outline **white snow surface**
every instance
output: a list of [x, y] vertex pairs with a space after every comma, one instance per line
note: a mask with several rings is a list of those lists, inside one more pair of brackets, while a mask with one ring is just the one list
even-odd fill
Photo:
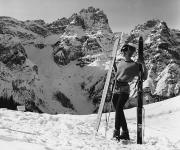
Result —
[[130, 132], [130, 136], [131, 140], [128, 142], [124, 142], [120, 141], [118, 144], [116, 141], [111, 140], [114, 127], [114, 112], [110, 113], [110, 117], [106, 137], [105, 132], [106, 123], [105, 119], [107, 114], [103, 114], [101, 122], [99, 131], [96, 136], [94, 127], [96, 122], [97, 114], [85, 115], [78, 115], [62, 114], [54, 115], [15, 111], [4, 109], [0, 109], [0, 144], [1, 150], [70, 150], [74, 150], [78, 149], [89, 150], [115, 150], [119, 149], [126, 150], [180, 150], [180, 127], [180, 121], [179, 117], [180, 113], [180, 96], [178, 96], [173, 98], [153, 104], [145, 105], [145, 128], [144, 141], [142, 145], [136, 144], [136, 108], [129, 109], [125, 110], [125, 114], [127, 118], [127, 121]]

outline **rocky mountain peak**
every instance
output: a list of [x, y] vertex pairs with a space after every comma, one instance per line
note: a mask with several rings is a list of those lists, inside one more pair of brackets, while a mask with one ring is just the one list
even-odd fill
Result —
[[95, 12], [99, 11], [101, 10], [99, 8], [95, 8], [91, 6], [86, 9], [82, 9], [81, 8], [80, 13], [97, 13]]
[[70, 22], [68, 18], [64, 17], [62, 18], [57, 20], [52, 22], [52, 23], [47, 24], [47, 27], [52, 33], [57, 34], [61, 33], [61, 34], [65, 32], [65, 29]]
[[104, 10], [100, 10], [98, 7], [97, 9], [93, 7], [88, 7], [87, 9], [83, 9], [79, 12], [80, 16], [84, 19], [85, 25], [88, 28], [94, 30], [102, 30], [103, 28], [109, 31], [110, 32], [112, 32], [110, 28], [108, 23], [108, 19], [106, 15], [103, 11]]
[[65, 31], [58, 42], [54, 49], [53, 55], [56, 63], [57, 63], [61, 65], [67, 65], [71, 61], [83, 57], [81, 56], [85, 56], [88, 54], [92, 54], [107, 50], [112, 49], [113, 38], [113, 34], [109, 26], [107, 17], [104, 13], [104, 12], [99, 9], [96, 9], [92, 7], [90, 7], [86, 9], [82, 9], [79, 13], [74, 13], [69, 19], [68, 17], [69, 22], [70, 23], [66, 26]]
[[34, 22], [40, 25], [45, 26], [46, 24], [46, 22], [44, 20], [40, 19], [38, 20], [34, 20]]
[[157, 32], [165, 33], [166, 34], [171, 34], [169, 33], [170, 31], [166, 23], [166, 22], [163, 21], [158, 19], [151, 19], [153, 20], [149, 20], [143, 24], [140, 24], [135, 27], [131, 32], [133, 34], [139, 33], [142, 32], [152, 32], [150, 33], [155, 34]]
[[[150, 97], [153, 99], [152, 97], [157, 94], [159, 96], [166, 97], [174, 95], [179, 92], [176, 92], [175, 87], [179, 87], [179, 80], [180, 70], [177, 68], [180, 68], [180, 48], [179, 44], [180, 40], [179, 35], [177, 30], [173, 30], [168, 27], [166, 22], [158, 19], [151, 19], [153, 20], [149, 20], [143, 24], [139, 25], [136, 26], [130, 33], [127, 39], [128, 42], [131, 42], [137, 45], [138, 45], [138, 40], [140, 36], [142, 36], [144, 40], [144, 54], [146, 64], [149, 71], [148, 81], [153, 81], [152, 83], [154, 86], [154, 90], [150, 91]], [[172, 78], [174, 82], [169, 82]], [[154, 94], [155, 95], [151, 95], [151, 92]], [[177, 73], [172, 73], [175, 72]]]
[[154, 20], [149, 20], [145, 23], [143, 24], [139, 24], [136, 26], [135, 27], [132, 31], [136, 30], [143, 31], [154, 27], [158, 25], [161, 21], [158, 19], [152, 19]]
[[14, 18], [6, 16], [0, 16], [0, 20], [2, 24], [2, 22], [6, 23], [6, 25], [10, 25], [14, 24], [15, 25], [19, 25], [23, 24], [23, 21], [20, 21]]
[[84, 22], [84, 20], [81, 16], [76, 13], [74, 13], [69, 19], [70, 25], [79, 26], [80, 26], [84, 29], [86, 29]]
[[162, 44], [168, 46], [166, 45], [170, 46], [176, 44], [176, 38], [174, 38], [174, 36], [172, 32], [168, 27], [166, 23], [167, 22], [162, 21], [158, 19], [152, 19], [154, 20], [149, 20], [145, 23], [140, 25], [137, 25], [130, 33], [130, 35], [128, 39], [130, 41], [137, 44], [137, 37], [142, 36], [143, 36], [146, 45], [152, 45], [152, 43], [157, 43], [154, 46], [158, 47], [158, 44]]

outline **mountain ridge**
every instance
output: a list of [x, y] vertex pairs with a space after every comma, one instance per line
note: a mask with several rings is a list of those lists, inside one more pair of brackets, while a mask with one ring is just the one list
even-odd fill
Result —
[[[27, 111], [34, 111], [50, 113], [54, 114], [59, 113], [78, 113], [82, 114], [93, 113], [98, 109], [109, 63], [113, 46], [115, 39], [119, 37], [122, 33], [113, 33], [108, 23], [108, 19], [102, 10], [91, 7], [80, 11], [67, 18], [64, 17], [47, 24], [43, 19], [22, 21], [9, 17], [0, 17], [0, 51], [1, 65], [3, 72], [1, 68], [0, 88], [1, 98], [11, 99], [19, 105], [27, 105]], [[149, 72], [148, 80], [144, 82], [145, 96], [145, 103], [150, 103], [165, 99], [180, 94], [180, 71], [179, 67], [180, 49], [180, 30], [170, 29], [165, 22], [158, 19], [152, 19], [141, 25], [137, 25], [129, 34], [124, 34], [123, 39], [124, 42], [131, 42], [137, 45], [139, 36], [143, 36], [144, 40], [145, 62], [148, 68]], [[127, 108], [136, 106], [135, 97], [136, 99], [136, 92], [135, 85], [135, 80], [130, 84], [131, 88], [130, 100], [127, 104]], [[122, 57], [120, 50], [123, 43], [118, 47], [117, 59]], [[10, 74], [7, 80], [5, 74]], [[136, 61], [137, 55], [134, 58]], [[2, 86], [4, 84], [7, 86]]]

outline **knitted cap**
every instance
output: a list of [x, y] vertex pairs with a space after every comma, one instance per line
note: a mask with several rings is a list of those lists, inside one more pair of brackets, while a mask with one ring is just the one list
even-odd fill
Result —
[[134, 44], [130, 43], [123, 45], [122, 49], [121, 47], [121, 52], [129, 50], [136, 51], [136, 46]]

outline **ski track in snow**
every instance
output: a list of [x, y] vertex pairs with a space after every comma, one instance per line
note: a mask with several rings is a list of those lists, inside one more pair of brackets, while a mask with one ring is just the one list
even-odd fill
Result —
[[180, 139], [179, 135], [180, 131], [179, 127], [180, 123], [179, 117], [180, 113], [180, 96], [173, 98], [168, 100], [153, 104], [147, 105], [145, 107], [146, 112], [145, 127], [145, 133], [144, 144], [140, 145], [136, 144], [136, 108], [125, 110], [125, 114], [127, 118], [128, 125], [130, 132], [131, 141], [126, 143], [127, 142], [120, 142], [118, 143], [112, 140], [111, 140], [114, 127], [114, 112], [110, 114], [110, 119], [106, 136], [105, 138], [105, 129], [106, 123], [105, 118], [106, 114], [103, 114], [98, 134], [95, 137], [94, 131], [95, 121], [98, 114], [86, 115], [82, 115], [58, 114], [59, 115], [40, 114], [27, 112], [23, 112], [13, 111], [5, 109], [0, 109], [0, 145], [2, 150], [27, 150], [31, 149], [38, 150], [72, 150], [76, 149], [91, 150], [114, 150], [118, 149], [129, 150], [180, 150]]

